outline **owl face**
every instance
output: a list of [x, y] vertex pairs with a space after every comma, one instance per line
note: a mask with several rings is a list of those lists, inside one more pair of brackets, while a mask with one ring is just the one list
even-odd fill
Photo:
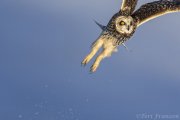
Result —
[[116, 29], [119, 33], [126, 34], [131, 34], [134, 30], [134, 22], [132, 17], [130, 16], [118, 16], [115, 20], [115, 25]]

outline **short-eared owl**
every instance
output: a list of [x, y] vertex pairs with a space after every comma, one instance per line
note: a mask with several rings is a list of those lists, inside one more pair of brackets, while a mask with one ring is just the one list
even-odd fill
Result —
[[96, 22], [102, 30], [102, 32], [96, 41], [92, 44], [92, 48], [91, 51], [85, 58], [82, 62], [82, 65], [86, 65], [92, 58], [102, 46], [103, 48], [102, 52], [98, 55], [94, 63], [91, 67], [91, 72], [95, 72], [100, 64], [101, 60], [106, 57], [111, 56], [112, 53], [117, 50], [117, 47], [122, 44], [122, 45], [126, 47], [124, 43], [133, 35], [137, 27], [150, 20], [165, 14], [180, 11], [180, 0], [162, 0], [156, 1], [142, 5], [139, 9], [134, 12], [138, 0], [122, 0], [122, 5], [119, 12], [114, 15], [113, 16], [107, 25], [108, 26], [104, 26]]

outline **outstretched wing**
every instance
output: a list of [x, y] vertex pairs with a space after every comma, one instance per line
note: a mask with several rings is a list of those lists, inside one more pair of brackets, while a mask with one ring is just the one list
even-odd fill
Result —
[[169, 13], [176, 12], [180, 11], [180, 0], [159, 0], [161, 1], [157, 1], [149, 3], [148, 3], [142, 6], [136, 11], [132, 14], [132, 17], [137, 20], [138, 26], [139, 26], [144, 23], [150, 20], [165, 14]]
[[132, 14], [135, 9], [135, 8], [137, 4], [137, 1], [139, 0], [123, 0], [122, 2], [121, 11], [125, 11], [129, 13], [130, 14]]

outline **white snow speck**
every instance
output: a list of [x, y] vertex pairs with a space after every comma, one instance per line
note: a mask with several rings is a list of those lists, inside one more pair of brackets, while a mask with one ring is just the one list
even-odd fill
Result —
[[35, 112], [34, 115], [39, 115], [39, 112]]
[[20, 113], [20, 115], [18, 115], [18, 118], [22, 118], [23, 117]]

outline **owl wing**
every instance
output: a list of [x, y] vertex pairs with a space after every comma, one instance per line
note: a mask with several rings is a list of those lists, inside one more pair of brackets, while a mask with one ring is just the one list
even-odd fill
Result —
[[169, 13], [176, 12], [180, 11], [180, 0], [159, 0], [161, 1], [157, 1], [149, 3], [148, 3], [142, 6], [136, 11], [132, 14], [132, 17], [137, 21], [137, 25], [139, 26], [144, 23], [150, 20], [163, 15]]
[[132, 14], [135, 9], [135, 8], [137, 4], [137, 1], [139, 0], [124, 0], [122, 1], [121, 12], [122, 10], [124, 12], [125, 10], [128, 14]]

